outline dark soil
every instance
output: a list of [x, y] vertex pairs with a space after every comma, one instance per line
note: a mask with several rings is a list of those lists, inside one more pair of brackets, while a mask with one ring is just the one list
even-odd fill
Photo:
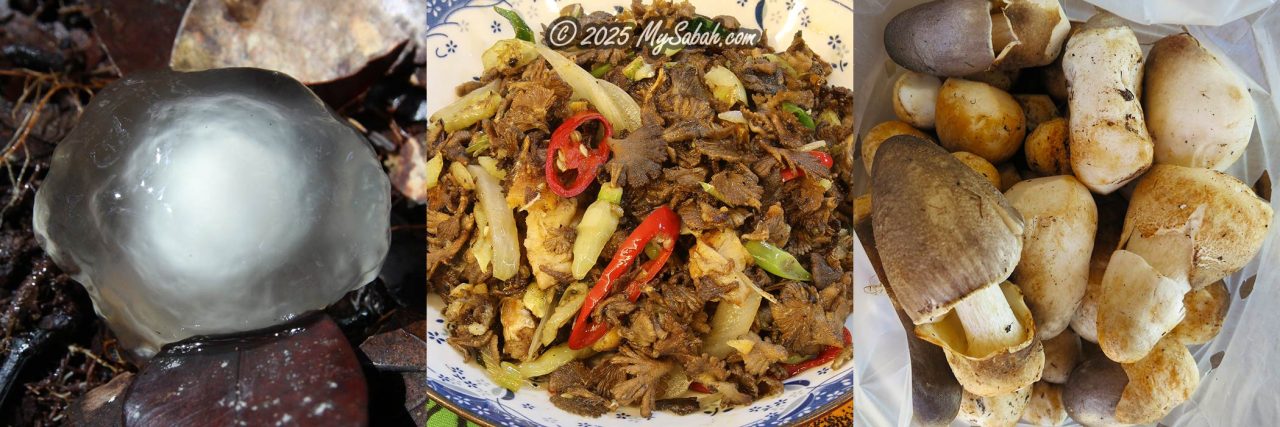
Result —
[[[119, 77], [87, 18], [92, 10], [80, 0], [0, 0], [0, 361], [0, 425], [62, 425], [69, 406], [88, 391], [125, 372], [138, 370], [96, 314], [86, 291], [51, 262], [35, 240], [32, 229], [33, 198], [48, 168], [53, 149], [75, 124], [81, 110], [95, 91]], [[353, 119], [366, 133], [381, 157], [394, 153], [406, 139], [425, 133], [424, 57], [409, 43], [355, 77], [314, 88], [340, 115]], [[371, 335], [399, 329], [425, 318], [423, 255], [425, 250], [424, 211], [396, 194], [393, 198], [393, 246], [382, 278], [352, 293], [327, 310], [356, 348]], [[407, 398], [402, 375], [383, 375], [374, 362], [365, 366], [372, 402]], [[387, 419], [408, 420], [407, 413], [386, 415]]]

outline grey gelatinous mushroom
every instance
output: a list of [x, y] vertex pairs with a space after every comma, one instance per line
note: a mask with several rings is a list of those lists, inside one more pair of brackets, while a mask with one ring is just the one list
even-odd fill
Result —
[[191, 73], [159, 72], [133, 74], [111, 84], [94, 98], [79, 123], [56, 149], [47, 178], [35, 198], [34, 225], [37, 238], [56, 263], [87, 289], [97, 310], [125, 346], [146, 357], [165, 344], [196, 335], [229, 333], [269, 327], [307, 311], [322, 308], [375, 278], [389, 247], [389, 182], [367, 141], [300, 83], [283, 74], [259, 69], [235, 68]]
[[872, 211], [874, 235], [887, 278], [893, 284], [895, 301], [911, 318], [921, 337], [943, 347], [957, 378], [970, 393], [987, 396], [1008, 393], [1039, 379], [1044, 360], [1042, 347], [1034, 336], [1034, 324], [1017, 287], [1005, 282], [1018, 262], [1022, 246], [1023, 219], [994, 187], [939, 146], [911, 136], [895, 136], [884, 142], [878, 150], [872, 175]]

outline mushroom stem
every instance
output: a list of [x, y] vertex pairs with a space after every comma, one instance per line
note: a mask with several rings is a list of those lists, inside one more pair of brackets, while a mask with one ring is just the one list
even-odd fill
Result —
[[1024, 330], [1009, 305], [999, 284], [993, 284], [985, 287], [969, 295], [955, 306], [955, 311], [965, 329], [968, 346], [967, 354], [980, 356], [1015, 346], [1022, 341]]

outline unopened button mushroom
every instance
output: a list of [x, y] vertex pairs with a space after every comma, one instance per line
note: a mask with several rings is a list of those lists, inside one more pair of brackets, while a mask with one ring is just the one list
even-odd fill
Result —
[[938, 92], [942, 83], [937, 77], [908, 70], [896, 79], [893, 89], [893, 106], [895, 114], [899, 119], [917, 128], [926, 129], [933, 129], [935, 124], [935, 111]]
[[1012, 427], [1017, 425], [1031, 399], [1031, 392], [1032, 386], [1028, 385], [1010, 393], [994, 396], [980, 396], [966, 392], [963, 397], [959, 419], [972, 424], [987, 427]]
[[1236, 161], [1244, 152], [1252, 136], [1255, 118], [1254, 104], [1248, 89], [1237, 75], [1228, 69], [1190, 34], [1181, 33], [1162, 38], [1153, 45], [1144, 72], [1143, 105], [1154, 146], [1154, 158], [1156, 163], [1224, 170]]
[[1013, 274], [1013, 281], [1021, 287], [1036, 322], [1038, 336], [1043, 340], [1055, 337], [1068, 327], [1086, 290], [1090, 261], [1098, 219], [1094, 200], [1088, 189], [1072, 176], [1062, 175], [1022, 181], [1008, 190], [1005, 195], [1013, 207], [1019, 211], [1027, 223], [1020, 260]]
[[935, 127], [941, 145], [951, 151], [966, 151], [981, 156], [993, 164], [999, 164], [1009, 159], [1021, 148], [1026, 132], [1025, 116], [1022, 108], [1012, 96], [1000, 89], [986, 83], [956, 78], [946, 79], [939, 91]]
[[310, 310], [321, 309], [375, 278], [389, 248], [389, 181], [368, 142], [303, 85], [284, 74], [258, 69], [238, 68], [189, 73], [163, 71], [125, 76], [96, 95], [73, 131], [56, 147], [49, 173], [35, 199], [34, 228], [40, 243], [57, 264], [87, 289], [97, 310], [125, 346], [147, 357], [166, 344], [197, 335], [240, 332], [273, 326]]
[[929, 139], [929, 136], [923, 132], [902, 121], [887, 121], [876, 125], [867, 131], [862, 140], [862, 146], [861, 150], [862, 160], [868, 173], [872, 172], [876, 152], [882, 143], [891, 137], [898, 135], [909, 135], [924, 139]]

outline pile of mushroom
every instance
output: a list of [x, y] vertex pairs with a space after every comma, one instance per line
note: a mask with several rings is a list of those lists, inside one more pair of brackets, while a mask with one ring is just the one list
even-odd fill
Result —
[[1069, 417], [1086, 426], [1154, 423], [1189, 398], [1199, 384], [1200, 372], [1188, 347], [1210, 342], [1222, 327], [1230, 299], [1223, 279], [1245, 267], [1260, 251], [1273, 215], [1272, 207], [1240, 179], [1222, 172], [1238, 160], [1250, 142], [1254, 121], [1253, 103], [1241, 79], [1187, 33], [1164, 37], [1145, 56], [1132, 30], [1121, 19], [1103, 12], [1083, 23], [1071, 23], [1056, 0], [935, 0], [909, 9], [894, 17], [885, 29], [885, 51], [903, 69], [892, 89], [892, 108], [898, 120], [878, 124], [864, 134], [859, 155], [870, 176], [870, 191], [854, 201], [854, 228], [908, 332], [912, 364], [914, 425], [948, 425], [957, 419], [981, 426], [1059, 425]]

